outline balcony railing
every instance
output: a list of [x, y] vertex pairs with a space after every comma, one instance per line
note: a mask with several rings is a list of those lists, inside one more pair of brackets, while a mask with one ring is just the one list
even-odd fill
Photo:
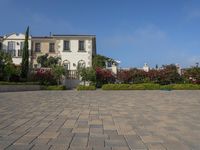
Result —
[[66, 79], [79, 79], [79, 75], [77, 70], [66, 70]]

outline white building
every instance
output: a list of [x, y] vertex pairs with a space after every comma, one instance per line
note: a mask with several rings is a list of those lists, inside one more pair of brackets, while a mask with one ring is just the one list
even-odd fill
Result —
[[[6, 35], [2, 37], [2, 40], [0, 46], [1, 44], [1, 49], [5, 50], [9, 53], [11, 54], [12, 58], [14, 64], [19, 65], [20, 65], [20, 64], [22, 60], [22, 50], [24, 45], [25, 35], [23, 34], [18, 34], [14, 33], [12, 34]], [[31, 37], [29, 37], [29, 52], [31, 49]]]
[[150, 68], [147, 63], [145, 63], [142, 69], [143, 70], [146, 72], [149, 72]]
[[[92, 55], [96, 55], [96, 39], [95, 35], [53, 35], [51, 36], [39, 36], [41, 37], [31, 36], [29, 38], [30, 62], [32, 63], [33, 67], [37, 67], [38, 66], [37, 61], [37, 57], [42, 55], [47, 54], [50, 56], [56, 57], [60, 57], [61, 59], [61, 64], [65, 66], [67, 70], [75, 70], [80, 66], [91, 67], [92, 65]], [[14, 64], [19, 65], [21, 64], [22, 58], [22, 50], [24, 45], [25, 35], [23, 34], [18, 34], [15, 33], [7, 35], [0, 37], [0, 49], [2, 49], [10, 53], [12, 57], [13, 61]]]
[[91, 67], [92, 65], [92, 55], [95, 55], [96, 53], [96, 40], [95, 36], [85, 35], [53, 35], [53, 37], [56, 41], [58, 45], [58, 52], [61, 58], [62, 62], [63, 65], [69, 70], [76, 70], [78, 66], [79, 67]]

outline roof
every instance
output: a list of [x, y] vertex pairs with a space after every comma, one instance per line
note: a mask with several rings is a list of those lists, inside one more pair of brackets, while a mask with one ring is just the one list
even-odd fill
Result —
[[[31, 36], [32, 39], [53, 39], [55, 37], [96, 37], [96, 35], [82, 35], [68, 34], [69, 35], [65, 34], [54, 34], [51, 36]], [[7, 35], [6, 36], [12, 35], [14, 33]], [[0, 39], [4, 37], [2, 36], [0, 36]]]
[[52, 39], [54, 37], [48, 36], [32, 36], [32, 39]]
[[95, 37], [97, 35], [80, 35], [76, 34], [78, 35], [74, 34], [70, 34], [68, 35], [62, 34], [54, 34], [51, 36], [56, 37], [74, 37], [72, 36], [77, 37]]

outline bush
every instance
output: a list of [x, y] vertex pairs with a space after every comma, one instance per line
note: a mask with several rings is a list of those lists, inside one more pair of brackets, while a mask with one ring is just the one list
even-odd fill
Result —
[[89, 86], [79, 85], [77, 88], [78, 91], [83, 90], [96, 90], [96, 87], [94, 86]]
[[106, 84], [102, 86], [102, 89], [105, 90], [158, 90], [160, 89], [160, 85], [158, 84], [148, 83], [145, 83], [141, 84]]
[[200, 84], [200, 68], [198, 67], [194, 67], [192, 68], [186, 69], [183, 75], [186, 80], [186, 82], [197, 84]]
[[56, 85], [57, 83], [56, 79], [53, 74], [51, 70], [52, 69], [38, 69], [35, 74], [35, 80], [39, 82], [40, 82], [41, 85]]
[[145, 71], [137, 69], [138, 68], [132, 68], [134, 69], [126, 70], [120, 70], [117, 75], [117, 78], [119, 82], [128, 84], [129, 83], [136, 83], [134, 84], [140, 83], [144, 83], [148, 81], [147, 78], [147, 73]]
[[94, 69], [92, 68], [80, 68], [79, 73], [81, 77], [81, 80], [84, 82], [84, 86], [87, 81], [91, 84], [94, 85], [95, 85], [96, 81], [96, 73]]
[[192, 84], [172, 84], [170, 85], [165, 85], [161, 86], [161, 90], [200, 90], [200, 85]]
[[105, 90], [200, 90], [200, 85], [194, 84], [178, 84], [162, 85], [150, 83], [144, 83], [142, 84], [106, 84], [102, 86], [102, 89]]
[[54, 86], [42, 86], [41, 89], [44, 90], [66, 90], [66, 87], [61, 85], [60, 86], [56, 85]]
[[114, 83], [115, 82], [115, 78], [111, 71], [109, 70], [104, 69], [100, 68], [96, 68], [96, 85], [97, 87], [101, 87], [103, 84]]
[[39, 82], [8, 82], [0, 81], [0, 85], [39, 85]]

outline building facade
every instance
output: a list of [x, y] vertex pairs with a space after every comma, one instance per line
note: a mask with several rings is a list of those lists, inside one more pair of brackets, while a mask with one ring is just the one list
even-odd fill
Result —
[[[47, 55], [55, 57], [59, 57], [61, 58], [61, 62], [60, 62], [66, 69], [71, 70], [77, 70], [77, 68], [82, 66], [87, 67], [91, 67], [92, 65], [92, 56], [96, 54], [96, 36], [94, 35], [53, 35], [49, 36], [39, 36], [41, 37], [31, 36], [29, 38], [29, 47], [30, 61], [34, 68], [41, 66], [37, 63], [37, 58], [42, 55], [49, 54]], [[14, 64], [19, 65], [21, 64], [22, 58], [22, 50], [24, 45], [25, 35], [23, 34], [18, 34], [14, 33], [12, 34], [3, 36], [2, 38], [0, 35], [0, 49], [1, 49], [11, 54], [13, 61]]]

